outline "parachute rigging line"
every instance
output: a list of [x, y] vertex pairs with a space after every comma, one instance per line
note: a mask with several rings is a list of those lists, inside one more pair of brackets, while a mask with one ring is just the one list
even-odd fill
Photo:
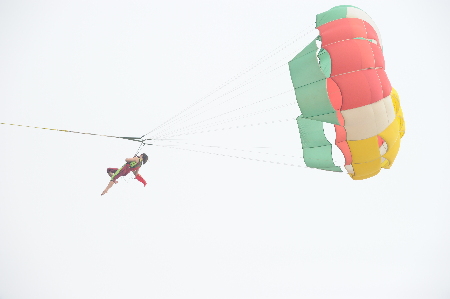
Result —
[[[253, 86], [237, 94], [233, 95], [232, 93], [239, 90], [243, 87], [251, 83], [251, 79], [243, 84], [211, 100], [204, 105], [193, 110], [183, 116], [172, 123], [172, 124], [158, 132], [158, 136], [163, 136], [167, 134], [167, 131], [179, 130], [179, 128], [187, 128], [183, 124], [192, 119], [196, 118], [200, 115], [210, 111], [213, 109], [218, 107], [242, 96], [248, 92], [256, 88], [260, 85], [267, 84], [264, 81], [260, 82], [258, 80], [258, 85]], [[293, 91], [295, 89], [291, 88], [291, 89], [258, 101], [254, 103], [258, 103], [269, 100]], [[238, 108], [232, 111], [236, 111], [249, 106], [253, 104], [249, 104]], [[220, 101], [214, 106], [208, 106], [222, 98], [225, 100]], [[279, 69], [287, 65], [284, 62], [282, 65], [278, 66], [275, 70]], [[269, 76], [266, 80], [270, 82], [272, 80]], [[232, 96], [228, 98], [228, 96]], [[203, 109], [203, 111], [200, 110]]]
[[[142, 140], [139, 147], [134, 156], [136, 157], [138, 154], [140, 150], [144, 145], [145, 140], [144, 140]], [[151, 139], [146, 139], [146, 140], [150, 140]], [[150, 144], [149, 144], [147, 145], [152, 145]]]
[[[191, 149], [180, 147], [168, 145], [163, 145], [153, 144], [156, 146], [170, 148], [181, 150], [194, 152], [219, 156], [231, 158], [241, 159], [259, 162], [282, 165], [282, 166], [286, 166], [302, 168], [309, 169], [315, 169], [317, 168], [312, 168], [305, 165], [291, 163], [287, 163], [283, 162], [264, 159], [261, 159], [246, 157], [234, 155], [229, 155], [227, 154], [210, 152], [201, 150]], [[346, 174], [342, 172], [341, 172], [340, 174]]]
[[[266, 75], [271, 72], [274, 76], [273, 72], [287, 66], [286, 59], [281, 59], [274, 64], [261, 71], [258, 73], [253, 75], [246, 81], [242, 84], [223, 94], [211, 99], [202, 106], [196, 108], [175, 119], [164, 128], [160, 127], [160, 132], [157, 133], [158, 136], [162, 136], [166, 135], [166, 131], [170, 131], [178, 128], [179, 127], [183, 127], [183, 123], [215, 108], [232, 100], [238, 98], [242, 96], [246, 93], [254, 89], [260, 85], [264, 84], [264, 82], [256, 81], [256, 77], [262, 74]], [[249, 88], [243, 91], [238, 94], [233, 95], [233, 93], [239, 91], [244, 87], [250, 84], [255, 81], [259, 84]], [[281, 93], [259, 101], [255, 102], [255, 104], [260, 102], [265, 101], [284, 94], [292, 91], [295, 89], [291, 89]], [[204, 108], [221, 98], [225, 99], [216, 105], [212, 107]], [[285, 57], [291, 57], [295, 54], [291, 53]], [[247, 105], [234, 110], [238, 110], [250, 105]], [[187, 111], [191, 107], [187, 107], [183, 112]], [[298, 49], [294, 49], [294, 53], [298, 52]], [[265, 80], [274, 80], [269, 77]], [[276, 68], [272, 66], [276, 64]], [[228, 96], [232, 96], [231, 97], [227, 99]], [[202, 111], [200, 110], [206, 108]], [[299, 57], [295, 58], [298, 59]]]
[[[193, 128], [194, 130], [203, 129], [207, 129], [211, 127], [216, 125], [220, 125], [249, 117], [268, 112], [269, 111], [273, 111], [277, 109], [283, 108], [294, 105], [297, 105], [297, 103], [289, 103], [285, 104], [259, 111], [242, 115], [232, 118], [225, 119], [215, 123], [207, 123], [199, 127], [194, 126], [202, 123], [230, 113], [241, 109], [246, 107], [246, 106], [221, 114], [199, 122], [195, 123], [184, 128], [181, 128], [177, 130], [167, 133], [167, 135], [157, 136], [159, 137], [163, 137], [175, 134], [183, 133], [184, 134], [189, 134], [193, 132], [192, 130]], [[185, 130], [191, 128], [191, 130]]]
[[268, 54], [264, 56], [255, 63], [246, 69], [242, 71], [211, 92], [197, 101], [187, 107], [183, 110], [152, 130], [147, 133], [143, 135], [143, 137], [160, 129], [172, 123], [177, 121], [177, 118], [196, 105], [210, 97], [230, 84], [248, 73], [260, 65], [292, 44], [293, 44], [310, 33], [316, 29], [314, 28], [309, 28], [316, 25], [314, 23], [307, 25], [306, 29], [302, 30], [296, 38], [287, 42], [286, 42], [275, 49]]
[[[179, 147], [184, 146], [194, 146], [210, 148], [214, 148], [231, 151], [235, 151], [254, 154], [260, 154], [277, 156], [281, 157], [296, 158], [301, 158], [300, 154], [297, 156], [289, 155], [274, 153], [257, 151], [251, 150], [247, 150], [238, 148], [234, 148], [226, 147], [218, 145], [209, 145], [194, 143], [190, 143], [179, 141], [171, 141], [179, 144], [171, 145]], [[265, 148], [267, 149], [271, 147], [253, 147], [256, 148]]]
[[237, 126], [233, 126], [224, 128], [213, 129], [201, 131], [191, 132], [180, 134], [173, 135], [169, 136], [164, 136], [168, 138], [189, 135], [195, 134], [199, 134], [213, 132], [228, 130], [237, 129], [248, 127], [258, 126], [263, 125], [268, 125], [285, 122], [294, 121], [297, 119], [295, 118], [290, 117], [290, 118], [274, 120], [256, 123], [246, 124]]
[[[218, 117], [238, 111], [249, 107], [275, 98], [293, 91], [293, 88], [288, 90], [280, 93], [254, 102], [223, 113], [195, 123], [193, 124], [187, 125], [184, 127], [176, 129], [175, 127], [172, 131], [165, 132], [165, 133], [161, 132], [157, 137], [164, 137], [172, 135], [172, 137], [174, 133], [178, 133], [182, 132], [186, 133], [186, 129], [191, 128], [198, 124], [212, 120]], [[260, 111], [247, 114], [248, 115], [242, 115], [232, 118], [222, 120], [220, 123], [210, 124], [206, 123], [205, 126], [206, 127], [213, 125], [221, 124], [240, 119], [269, 111], [275, 110], [281, 108], [283, 108], [287, 106], [297, 104], [293, 102], [274, 107]], [[197, 127], [193, 129], [198, 129]], [[180, 135], [175, 135], [178, 136]]]

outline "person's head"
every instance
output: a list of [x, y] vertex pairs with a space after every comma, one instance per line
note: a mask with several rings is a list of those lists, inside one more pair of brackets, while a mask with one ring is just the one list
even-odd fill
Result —
[[142, 152], [141, 157], [143, 160], [144, 165], [147, 161], [148, 159], [148, 157], [144, 152], [143, 154]]

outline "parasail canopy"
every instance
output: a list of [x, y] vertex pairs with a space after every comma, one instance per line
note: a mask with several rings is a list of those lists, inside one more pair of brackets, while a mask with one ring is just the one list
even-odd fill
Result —
[[[379, 31], [372, 19], [363, 11], [354, 6], [342, 5], [333, 8], [316, 16], [316, 27], [320, 33], [314, 40], [289, 62], [290, 73], [298, 104], [302, 114], [297, 119], [303, 150], [303, 156], [307, 166], [324, 170], [341, 172], [344, 168], [354, 180], [361, 180], [377, 175], [382, 168], [391, 168], [399, 150], [401, 137], [405, 134], [405, 127], [398, 94], [392, 87], [385, 71], [385, 63], [382, 51], [382, 44]], [[333, 124], [335, 129], [335, 144], [343, 154], [345, 161], [343, 167], [334, 163], [332, 156], [332, 146], [326, 137], [324, 131], [324, 123]]]

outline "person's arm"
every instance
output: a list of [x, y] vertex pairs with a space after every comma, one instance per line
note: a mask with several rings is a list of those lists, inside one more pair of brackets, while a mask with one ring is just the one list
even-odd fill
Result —
[[128, 163], [129, 162], [133, 162], [133, 161], [137, 163], [139, 163], [139, 157], [135, 157], [131, 158], [127, 158], [124, 160]]

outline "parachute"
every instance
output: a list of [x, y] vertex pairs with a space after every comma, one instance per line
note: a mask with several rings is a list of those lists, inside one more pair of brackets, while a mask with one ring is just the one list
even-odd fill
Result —
[[335, 144], [343, 154], [345, 161], [344, 168], [353, 180], [361, 180], [377, 175], [382, 168], [390, 169], [398, 153], [401, 139], [405, 131], [405, 125], [397, 91], [391, 86], [385, 71], [385, 63], [382, 51], [382, 42], [378, 29], [372, 19], [362, 10], [354, 6], [342, 5], [333, 8], [316, 16], [316, 27], [320, 33], [316, 38], [289, 62], [290, 74], [301, 115], [296, 118], [303, 150], [303, 159], [308, 167], [338, 172], [342, 172], [342, 168], [335, 164], [332, 155], [332, 145], [325, 136], [324, 123], [334, 124], [335, 132]]
[[[380, 33], [372, 19], [362, 9], [342, 4], [316, 16], [315, 28], [319, 30], [319, 35], [295, 56], [301, 46], [295, 43], [299, 38], [278, 48], [207, 95], [141, 137], [126, 137], [26, 126], [34, 128], [123, 139], [141, 143], [136, 153], [144, 146], [150, 145], [228, 157], [300, 167], [306, 167], [350, 174], [351, 179], [360, 180], [376, 176], [383, 168], [387, 169], [392, 166], [400, 148], [400, 143], [405, 131], [405, 124], [398, 94], [392, 86], [386, 74]], [[257, 126], [278, 125], [278, 129], [256, 132]], [[283, 119], [268, 119], [267, 115], [274, 112], [275, 116], [285, 112], [287, 117]], [[246, 130], [247, 134], [228, 134], [224, 131], [237, 129]], [[335, 128], [331, 139], [324, 129]], [[340, 152], [343, 162], [339, 163], [335, 161], [336, 154]], [[270, 94], [277, 84], [281, 85], [279, 91]], [[297, 135], [297, 126], [300, 134], [302, 156]], [[281, 60], [277, 55], [283, 51], [288, 52]], [[279, 125], [283, 122], [293, 122], [283, 127]], [[290, 109], [297, 104], [301, 113], [299, 117], [297, 107]], [[249, 119], [256, 120], [252, 123], [244, 123]], [[302, 37], [315, 30], [311, 28]], [[234, 138], [237, 146], [230, 145]], [[237, 125], [229, 126], [230, 121]]]

